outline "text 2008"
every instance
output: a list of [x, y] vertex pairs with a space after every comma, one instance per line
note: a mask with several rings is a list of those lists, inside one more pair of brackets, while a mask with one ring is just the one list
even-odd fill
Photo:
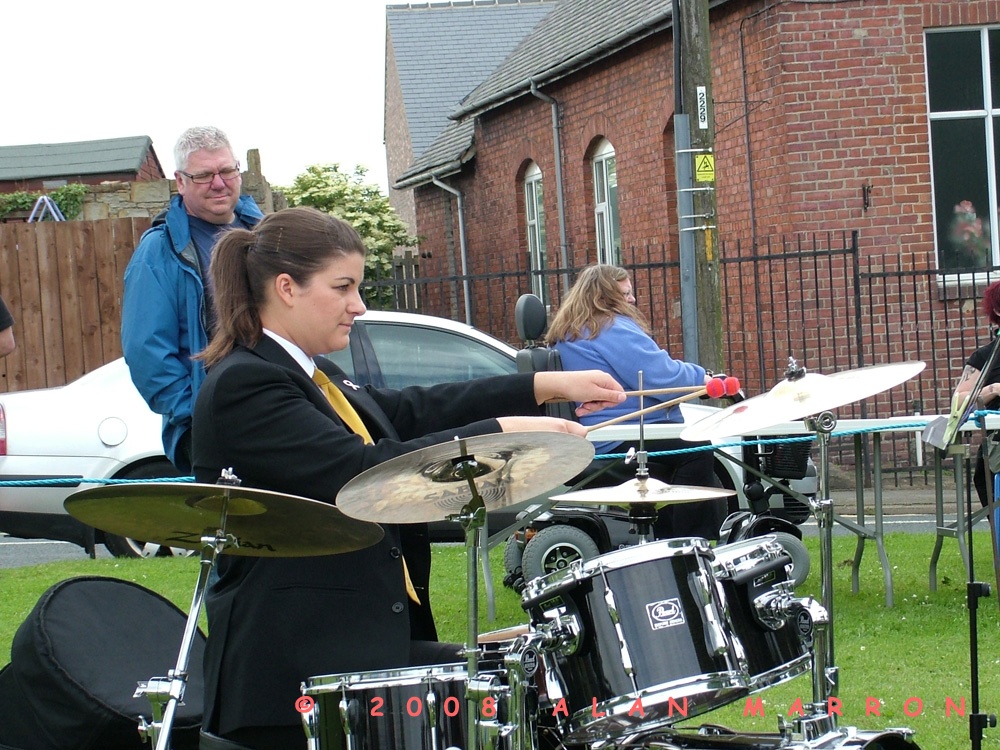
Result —
[[[420, 717], [424, 711], [424, 700], [418, 696], [412, 696], [406, 702], [405, 707], [407, 714], [411, 717]], [[443, 713], [449, 717], [454, 717], [459, 714], [461, 703], [460, 699], [454, 696], [449, 696], [444, 699], [442, 706]], [[497, 713], [496, 699], [492, 697], [485, 697], [482, 702], [479, 714], [484, 718], [495, 718]], [[384, 717], [385, 700], [380, 697], [373, 697], [370, 701], [370, 715], [374, 717]]]

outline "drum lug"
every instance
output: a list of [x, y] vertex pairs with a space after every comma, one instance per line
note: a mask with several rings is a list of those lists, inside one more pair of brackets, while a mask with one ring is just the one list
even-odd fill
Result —
[[602, 568], [601, 572], [605, 588], [605, 594], [604, 598], [619, 642], [619, 649], [625, 674], [631, 681], [635, 690], [639, 689], [635, 679], [634, 667], [622, 627], [619, 610], [613, 591], [607, 580], [606, 571]]
[[712, 655], [718, 656], [728, 653], [731, 647], [730, 640], [722, 626], [722, 619], [715, 615], [712, 610], [717, 598], [713, 597], [713, 590], [717, 590], [718, 585], [714, 577], [709, 575], [705, 570], [699, 570], [695, 575], [698, 584], [696, 588], [704, 614], [703, 620], [710, 625], [706, 629], [706, 646]]

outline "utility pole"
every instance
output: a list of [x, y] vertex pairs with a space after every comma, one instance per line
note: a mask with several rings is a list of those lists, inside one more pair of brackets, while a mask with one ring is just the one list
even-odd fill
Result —
[[684, 357], [714, 371], [722, 371], [724, 364], [716, 195], [715, 190], [715, 137], [711, 74], [711, 55], [708, 0], [673, 0], [675, 61], [674, 80], [675, 90], [675, 152], [678, 195], [682, 305], [682, 316], [695, 318], [693, 326], [688, 319], [684, 324]]

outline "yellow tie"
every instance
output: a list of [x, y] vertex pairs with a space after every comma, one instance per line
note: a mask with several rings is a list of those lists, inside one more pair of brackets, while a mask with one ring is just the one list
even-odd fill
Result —
[[[366, 444], [373, 444], [374, 442], [360, 417], [341, 391], [336, 387], [325, 373], [317, 367], [314, 371], [312, 378], [324, 393], [338, 415], [353, 432], [362, 437]], [[404, 557], [402, 560], [405, 584], [408, 596], [416, 603], [421, 604], [411, 580]]]
[[362, 437], [366, 444], [373, 444], [374, 442], [360, 417], [341, 391], [336, 387], [322, 370], [316, 367], [312, 378], [324, 393], [338, 415], [353, 432]]

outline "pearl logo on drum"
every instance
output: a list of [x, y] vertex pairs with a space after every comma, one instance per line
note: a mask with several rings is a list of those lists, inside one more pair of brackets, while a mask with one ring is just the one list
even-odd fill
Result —
[[539, 665], [538, 654], [533, 648], [526, 648], [523, 652], [520, 659], [521, 668], [526, 677], [533, 677], [537, 671]]
[[659, 630], [665, 628], [683, 625], [685, 621], [679, 599], [677, 598], [673, 598], [646, 604], [646, 610], [652, 630]]

